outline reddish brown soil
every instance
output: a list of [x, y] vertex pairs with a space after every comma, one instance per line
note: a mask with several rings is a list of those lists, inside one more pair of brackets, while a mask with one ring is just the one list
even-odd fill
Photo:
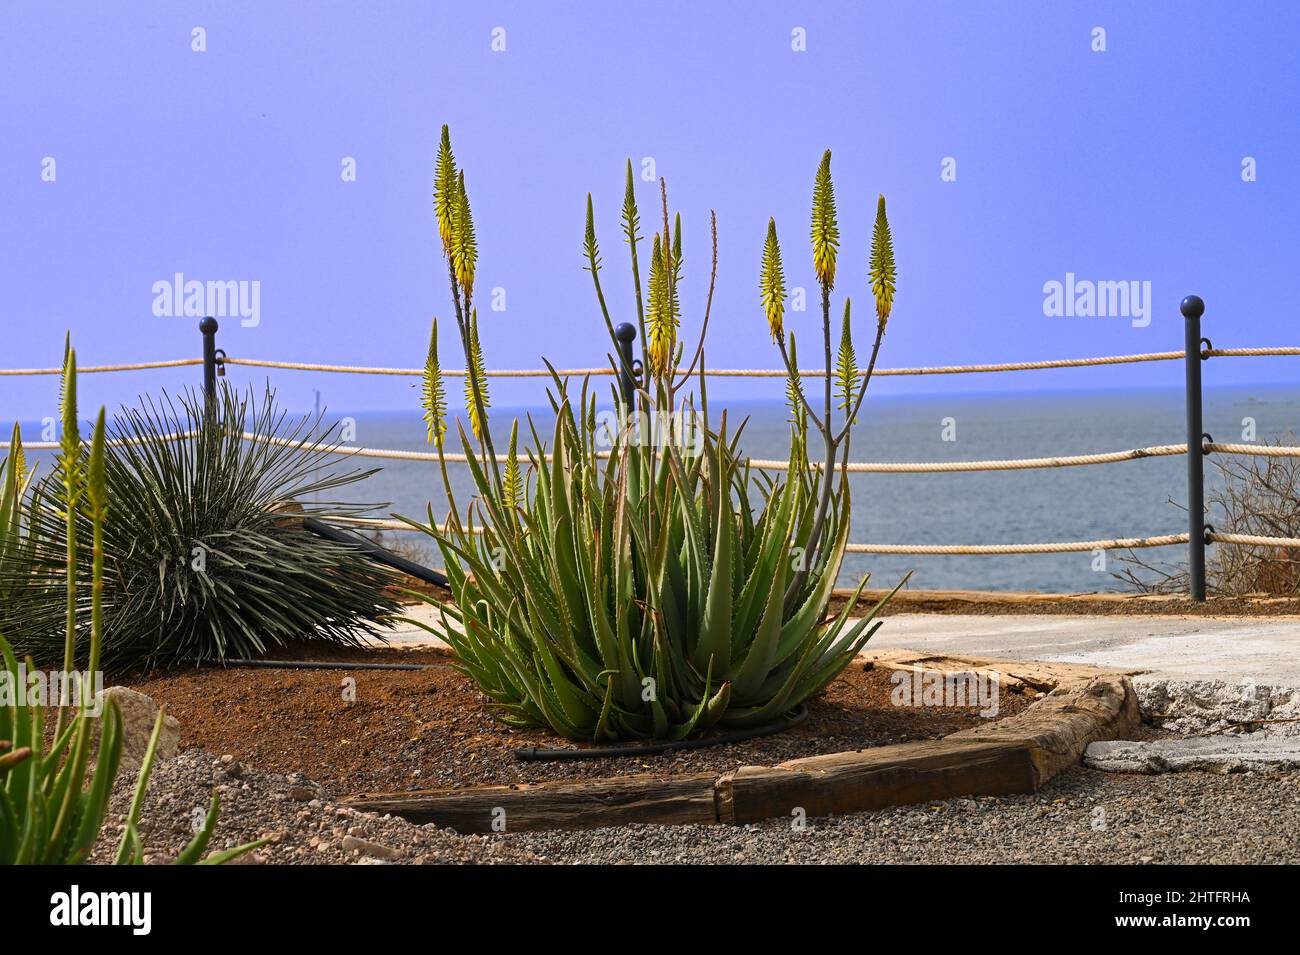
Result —
[[[216, 755], [228, 754], [258, 769], [283, 773], [300, 772], [321, 784], [330, 795], [439, 787], [532, 782], [650, 772], [668, 774], [731, 770], [741, 765], [770, 764], [797, 757], [938, 737], [985, 722], [972, 708], [898, 707], [891, 704], [889, 672], [853, 665], [810, 705], [807, 721], [788, 731], [759, 739], [661, 755], [558, 762], [520, 762], [512, 755], [515, 748], [574, 746], [543, 729], [512, 730], [492, 718], [487, 698], [451, 666], [452, 654], [434, 649], [339, 650], [319, 648], [280, 651], [280, 658], [428, 664], [420, 671], [310, 670], [211, 668], [178, 671], [130, 680], [130, 684], [164, 704], [182, 725], [182, 749], [199, 748]], [[999, 717], [1011, 715], [1028, 704], [1026, 697], [1001, 693]], [[343, 700], [342, 683], [354, 678], [356, 702]]]

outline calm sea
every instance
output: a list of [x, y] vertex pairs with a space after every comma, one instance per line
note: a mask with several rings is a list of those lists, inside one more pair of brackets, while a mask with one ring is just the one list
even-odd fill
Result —
[[[1186, 494], [1186, 458], [1175, 456], [1094, 466], [1023, 471], [852, 475], [853, 521], [851, 540], [870, 543], [967, 544], [1085, 540], [1184, 532], [1186, 515], [1176, 505]], [[1183, 395], [1180, 389], [887, 397], [869, 400], [852, 442], [852, 461], [945, 461], [1083, 454], [1181, 442], [1185, 435]], [[1050, 555], [940, 556], [848, 555], [841, 583], [847, 586], [869, 571], [875, 586], [891, 585], [912, 569], [914, 587], [1060, 591], [1122, 590], [1112, 573], [1119, 568], [1118, 553], [1107, 554], [1106, 569], [1096, 569], [1094, 553]], [[1259, 442], [1300, 432], [1300, 388], [1287, 384], [1214, 389], [1206, 394], [1205, 427], [1219, 442], [1238, 442], [1252, 419]], [[430, 500], [441, 518], [446, 507], [436, 463], [377, 461], [383, 470], [350, 489], [350, 500], [388, 503], [375, 514], [397, 513], [423, 518]], [[741, 445], [751, 457], [786, 457], [786, 409], [780, 404], [731, 402], [730, 418], [749, 417]], [[368, 447], [425, 450], [423, 423], [418, 413], [369, 413], [356, 418], [356, 443]], [[526, 409], [492, 409], [498, 451], [503, 454], [511, 418], [529, 413]], [[472, 495], [471, 481], [464, 465], [450, 465], [458, 497], [463, 503]], [[1146, 552], [1173, 561], [1184, 559], [1184, 547]], [[532, 413], [549, 442], [550, 410]], [[1214, 480], [1215, 470], [1207, 465], [1207, 480]]]

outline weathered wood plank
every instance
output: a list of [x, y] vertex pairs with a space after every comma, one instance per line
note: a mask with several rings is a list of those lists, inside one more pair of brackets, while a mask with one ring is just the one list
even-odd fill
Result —
[[942, 653], [926, 653], [903, 649], [868, 650], [860, 654], [860, 659], [875, 666], [890, 669], [928, 669], [946, 671], [971, 671], [983, 673], [998, 672], [1003, 678], [1003, 689], [1014, 689], [1018, 683], [1040, 691], [1083, 689], [1099, 677], [1118, 678], [1124, 674], [1137, 672], [1098, 667], [1086, 664], [1051, 661], [1015, 661], [992, 658]]
[[743, 824], [775, 816], [789, 816], [799, 808], [809, 817], [882, 808], [889, 806], [972, 795], [1000, 795], [1033, 792], [1035, 775], [1027, 745], [1014, 742], [972, 742], [943, 740], [908, 743], [794, 760], [771, 767], [743, 767], [718, 779], [718, 815], [721, 822]]
[[668, 824], [717, 824], [714, 793], [714, 773], [663, 777], [642, 775], [512, 786], [491, 786], [358, 795], [345, 798], [341, 803], [366, 812], [389, 813], [417, 822], [453, 828], [462, 833], [486, 833], [503, 830], [493, 822], [502, 818], [505, 831], [514, 832], [548, 829], [575, 829], [643, 823]]
[[1059, 772], [1078, 763], [1088, 744], [1095, 741], [1125, 738], [1135, 730], [1140, 721], [1137, 697], [1129, 677], [1097, 677], [1081, 690], [1055, 690], [1024, 711], [991, 724], [957, 732], [944, 739], [953, 741], [1022, 743], [1029, 747], [1035, 771], [1035, 788], [1040, 787]]

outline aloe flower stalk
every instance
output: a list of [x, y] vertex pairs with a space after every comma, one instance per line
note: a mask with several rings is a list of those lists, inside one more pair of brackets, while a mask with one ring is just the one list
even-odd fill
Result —
[[836, 374], [838, 388], [841, 401], [838, 407], [846, 412], [846, 416], [850, 414], [859, 382], [859, 371], [853, 342], [850, 318], [851, 300], [846, 297], [843, 315]]
[[680, 283], [682, 275], [681, 269], [683, 260], [682, 245], [682, 230], [680, 213], [676, 213], [674, 221], [673, 238], [671, 257], [673, 282], [674, 286]]
[[817, 278], [824, 288], [831, 289], [834, 285], [839, 234], [833, 188], [830, 171], [831, 151], [825, 150], [815, 178], [812, 210], [811, 229], [814, 267]]
[[512, 510], [518, 508], [523, 502], [523, 496], [524, 492], [517, 449], [518, 429], [518, 420], [513, 422], [508, 446], [505, 473], [503, 483], [503, 498], [505, 506]]
[[427, 358], [424, 370], [422, 391], [424, 414], [427, 430], [427, 441], [442, 449], [446, 431], [446, 401], [442, 374], [438, 354], [438, 321], [434, 317]]
[[780, 250], [774, 218], [770, 218], [762, 256], [762, 263], [760, 277], [760, 300], [768, 321], [770, 332], [774, 343], [784, 339], [783, 317], [785, 308], [786, 291]]
[[436, 220], [444, 254], [450, 256], [452, 247], [452, 217], [457, 195], [457, 174], [455, 161], [451, 148], [448, 125], [443, 125], [441, 132], [441, 139], [435, 165], [435, 181], [434, 196]]
[[886, 201], [883, 194], [878, 197], [877, 212], [873, 232], [870, 260], [870, 279], [876, 303], [878, 322], [882, 328], [887, 322], [891, 311], [896, 284], [896, 268], [894, 258], [892, 239], [886, 213]]
[[[61, 425], [59, 467], [62, 482], [66, 543], [65, 556], [67, 573], [65, 591], [66, 600], [64, 652], [64, 672], [71, 672], [74, 668], [77, 621], [77, 593], [76, 568], [77, 542], [77, 515], [83, 488], [81, 473], [81, 439], [77, 415], [77, 368], [75, 351], [71, 345], [69, 333], [65, 340], [65, 355], [60, 387]], [[67, 706], [60, 706], [56, 720], [55, 737], [59, 735], [67, 724], [69, 713]]]
[[664, 376], [669, 369], [676, 344], [677, 319], [671, 286], [671, 264], [665, 261], [665, 252], [660, 236], [657, 232], [653, 238], [649, 286], [648, 318], [649, 330], [649, 363], [651, 371], [657, 376]]
[[465, 184], [464, 173], [462, 169], [458, 174], [456, 197], [451, 216], [451, 255], [456, 277], [465, 300], [467, 310], [472, 299], [477, 253], [477, 246], [470, 205]]
[[472, 430], [476, 438], [483, 442], [487, 433], [487, 413], [490, 403], [486, 380], [486, 371], [479, 336], [477, 310], [471, 313], [469, 325], [469, 352], [470, 360], [466, 369], [465, 382], [466, 401]]

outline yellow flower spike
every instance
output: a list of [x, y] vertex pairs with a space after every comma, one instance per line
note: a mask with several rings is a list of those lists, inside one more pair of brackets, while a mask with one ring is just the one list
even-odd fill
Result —
[[[485, 368], [478, 331], [477, 314], [476, 308], [471, 314], [470, 323], [470, 362], [465, 374], [465, 389], [467, 408], [470, 418], [471, 427], [476, 438], [481, 441], [486, 433], [487, 426], [486, 413], [490, 405]], [[484, 415], [479, 414], [480, 402]]]
[[829, 289], [834, 287], [834, 283], [839, 235], [830, 169], [831, 151], [825, 150], [815, 178], [811, 225], [814, 267], [819, 282]]
[[627, 162], [626, 173], [625, 193], [623, 205], [622, 216], [625, 241], [633, 243], [641, 239], [639, 213], [635, 198], [633, 171], [630, 157]]
[[770, 331], [774, 342], [783, 340], [784, 336], [783, 319], [786, 294], [781, 256], [774, 218], [770, 218], [763, 252], [760, 279], [760, 300], [769, 324]]
[[512, 509], [521, 506], [523, 499], [523, 486], [518, 457], [517, 447], [518, 419], [513, 422], [508, 448], [507, 458], [503, 482], [503, 500], [506, 507]]
[[846, 297], [844, 309], [838, 358], [836, 371], [841, 401], [839, 407], [847, 413], [852, 407], [859, 382], [859, 369], [853, 344], [850, 318], [851, 300]]
[[873, 233], [870, 260], [870, 279], [875, 300], [879, 325], [883, 327], [887, 322], [892, 309], [897, 276], [891, 235], [886, 213], [886, 200], [882, 193], [878, 199], [877, 213]]
[[440, 144], [435, 165], [434, 206], [439, 234], [445, 256], [451, 253], [452, 224], [452, 216], [457, 194], [457, 174], [455, 162], [450, 143], [449, 127], [443, 124]]
[[681, 282], [681, 267], [683, 259], [682, 250], [681, 219], [680, 213], [675, 213], [671, 259], [673, 283]]
[[434, 318], [426, 363], [423, 376], [423, 389], [422, 394], [425, 420], [427, 427], [427, 441], [442, 449], [446, 430], [446, 403], [444, 387], [438, 354], [438, 321]]
[[677, 321], [671, 297], [668, 265], [665, 261], [665, 253], [660, 235], [656, 233], [653, 240], [649, 282], [648, 321], [648, 355], [651, 371], [658, 376], [667, 371], [674, 352]]
[[477, 252], [476, 240], [468, 196], [466, 190], [463, 170], [457, 174], [457, 189], [451, 216], [451, 256], [457, 280], [467, 301], [472, 298]]
[[792, 331], [788, 341], [788, 350], [791, 367], [796, 370], [796, 375], [790, 375], [787, 371], [786, 388], [786, 400], [791, 412], [789, 423], [794, 424], [801, 434], [806, 430], [807, 421], [805, 409], [801, 398], [802, 392], [802, 387], [797, 374], [798, 365], [796, 337]]
[[588, 192], [586, 204], [586, 214], [583, 252], [588, 261], [588, 265], [583, 268], [595, 274], [599, 271], [601, 259], [594, 223], [594, 214], [592, 196]]

